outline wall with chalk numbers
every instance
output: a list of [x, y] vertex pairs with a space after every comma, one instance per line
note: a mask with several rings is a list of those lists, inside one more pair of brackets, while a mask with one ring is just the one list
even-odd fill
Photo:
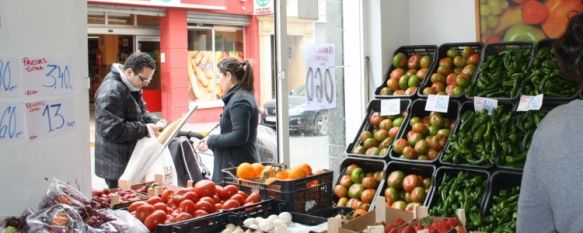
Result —
[[86, 21], [87, 3], [83, 0], [38, 1], [34, 0], [20, 0], [16, 1], [0, 0], [0, 185], [3, 189], [0, 193], [0, 216], [18, 215], [27, 208], [36, 210], [48, 187], [51, 177], [57, 177], [79, 188], [86, 193], [90, 193], [91, 181], [91, 170], [89, 146], [89, 111], [87, 69], [87, 30]]

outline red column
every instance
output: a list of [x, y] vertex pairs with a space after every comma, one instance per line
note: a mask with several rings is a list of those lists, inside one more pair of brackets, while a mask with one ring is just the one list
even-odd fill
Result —
[[161, 53], [165, 55], [165, 62], [161, 64], [161, 80], [162, 102], [162, 115], [165, 119], [174, 120], [183, 113], [187, 112], [188, 107], [189, 95], [188, 89], [189, 85], [187, 77], [187, 54], [187, 12], [185, 9], [173, 8], [168, 8], [166, 12], [166, 16], [160, 19], [160, 45]]
[[[259, 36], [258, 21], [256, 16], [251, 16], [250, 23], [248, 27], [246, 27], [245, 32], [246, 37], [245, 39], [246, 43], [245, 48], [245, 58], [251, 61], [254, 73], [254, 87], [255, 93], [254, 93], [257, 103], [257, 104], [261, 103], [260, 98], [260, 71], [259, 69], [260, 59]], [[257, 106], [260, 108], [262, 106]]]

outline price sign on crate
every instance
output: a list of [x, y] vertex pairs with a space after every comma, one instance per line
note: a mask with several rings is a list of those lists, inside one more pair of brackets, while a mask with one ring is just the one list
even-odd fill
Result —
[[399, 99], [385, 99], [381, 100], [381, 108], [380, 115], [383, 116], [396, 115], [400, 114], [401, 109], [400, 102], [401, 104], [401, 100]]
[[73, 131], [76, 126], [73, 97], [69, 96], [65, 97], [28, 102], [25, 103], [26, 113], [27, 117], [28, 133], [29, 139], [35, 139], [43, 137], [51, 137], [65, 134]]
[[336, 94], [335, 69], [335, 52], [333, 44], [312, 44], [304, 47], [303, 49], [305, 64], [305, 94], [307, 99], [306, 110], [317, 110], [335, 108], [336, 106]]
[[498, 105], [498, 100], [489, 98], [485, 98], [476, 96], [475, 98], [474, 96], [474, 108], [476, 112], [480, 112], [484, 109], [487, 109], [488, 111], [488, 115], [491, 115], [493, 111]]
[[21, 80], [21, 76], [19, 73], [20, 69], [19, 68], [18, 60], [14, 57], [0, 56], [0, 97], [9, 96], [14, 96], [20, 93], [22, 88]]
[[74, 81], [71, 75], [73, 73], [72, 61], [71, 57], [47, 57], [25, 57], [21, 58], [21, 71], [24, 88], [24, 92], [26, 96], [31, 96], [47, 94], [69, 93], [74, 90]]
[[449, 100], [449, 96], [445, 95], [428, 95], [428, 97], [425, 108], [425, 111], [431, 111], [436, 112], [447, 113], [448, 111]]
[[523, 111], [538, 110], [542, 107], [543, 99], [543, 94], [540, 94], [536, 96], [532, 96], [522, 95], [520, 98], [519, 104], [516, 111]]
[[0, 102], [0, 143], [2, 142], [17, 141], [25, 139], [25, 128], [24, 111], [22, 102], [18, 101], [11, 102]]

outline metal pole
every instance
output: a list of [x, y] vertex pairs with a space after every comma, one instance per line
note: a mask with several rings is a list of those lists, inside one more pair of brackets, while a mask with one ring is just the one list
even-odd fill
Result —
[[277, 108], [277, 131], [279, 162], [283, 162], [285, 164], [290, 165], [289, 148], [289, 135], [288, 92], [288, 85], [286, 77], [287, 65], [287, 13], [286, 0], [274, 0], [275, 16], [275, 31], [276, 49], [277, 89], [277, 96], [276, 100]]

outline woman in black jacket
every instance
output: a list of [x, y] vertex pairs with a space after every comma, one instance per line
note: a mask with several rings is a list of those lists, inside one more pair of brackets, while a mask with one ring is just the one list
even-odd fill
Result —
[[258, 156], [256, 146], [258, 119], [258, 108], [253, 93], [254, 89], [253, 84], [253, 71], [251, 66], [247, 60], [241, 62], [235, 58], [226, 58], [217, 65], [220, 72], [219, 84], [225, 93], [222, 97], [224, 104], [223, 112], [219, 121], [221, 134], [217, 135], [212, 135], [200, 142], [197, 148], [201, 151], [212, 150], [214, 155], [214, 166], [212, 180], [216, 182], [221, 182], [222, 177], [221, 170], [225, 168], [237, 166], [244, 162], [252, 163], [257, 162]]

